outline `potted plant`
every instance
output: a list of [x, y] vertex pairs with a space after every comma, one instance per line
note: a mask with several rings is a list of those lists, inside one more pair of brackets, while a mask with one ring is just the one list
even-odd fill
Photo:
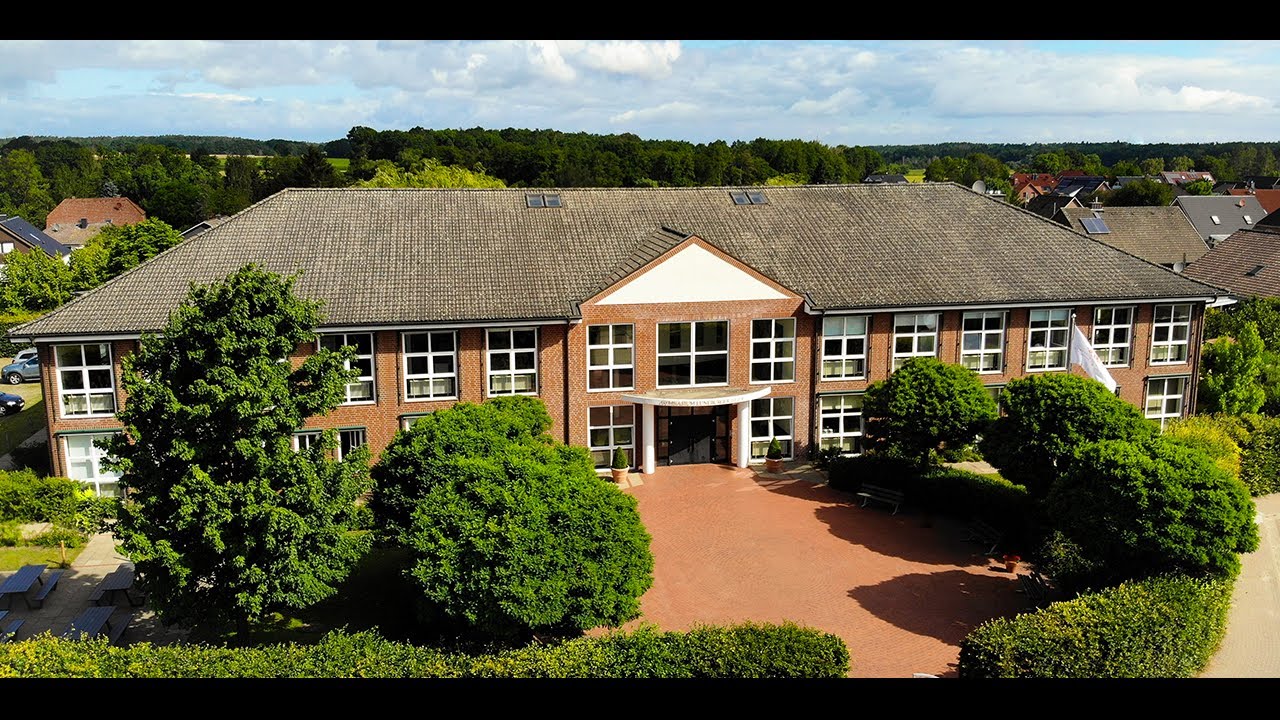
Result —
[[625, 449], [621, 448], [615, 448], [612, 456], [611, 471], [613, 482], [621, 484], [625, 481], [630, 468], [630, 464]]
[[1017, 554], [1005, 554], [1003, 557], [1006, 569], [1010, 573], [1014, 573], [1021, 559]]
[[780, 473], [782, 470], [782, 463], [783, 453], [780, 441], [775, 436], [770, 441], [765, 458], [765, 464], [766, 472], [771, 473]]

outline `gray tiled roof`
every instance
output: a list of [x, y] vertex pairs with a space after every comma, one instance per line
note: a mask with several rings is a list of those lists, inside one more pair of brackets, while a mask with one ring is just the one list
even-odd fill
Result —
[[324, 300], [329, 326], [575, 317], [577, 304], [593, 295], [608, 278], [671, 242], [663, 226], [698, 236], [826, 309], [1160, 297], [1201, 297], [1214, 294], [1211, 289], [1074, 232], [1061, 225], [957, 185], [926, 183], [763, 187], [767, 205], [734, 205], [727, 188], [559, 189], [563, 208], [527, 208], [524, 189], [293, 189], [280, 192], [39, 319], [10, 332], [31, 335], [142, 331], [162, 328], [193, 282], [211, 282], [252, 261], [279, 273], [303, 272], [295, 288], [301, 295]]
[[1227, 289], [1233, 294], [1241, 296], [1260, 295], [1280, 298], [1280, 228], [1263, 226], [1238, 231], [1216, 245], [1212, 250], [1186, 268], [1184, 274], [1197, 280]]
[[14, 216], [6, 217], [0, 214], [0, 225], [7, 233], [20, 240], [30, 247], [39, 248], [51, 257], [58, 258], [70, 254], [71, 248], [59, 242], [20, 217]]
[[[1227, 236], [1240, 229], [1251, 227], [1251, 223], [1245, 222], [1244, 216], [1248, 215], [1254, 224], [1268, 214], [1254, 196], [1198, 196], [1184, 195], [1175, 198], [1173, 205], [1181, 208], [1202, 238], [1208, 239], [1212, 236]], [[1220, 223], [1214, 223], [1211, 218], [1216, 215], [1219, 219]]]
[[[1106, 223], [1109, 233], [1092, 235], [1096, 239], [1156, 264], [1169, 264], [1194, 261], [1208, 251], [1208, 247], [1180, 208], [1169, 206], [1139, 206], [1135, 207], [1105, 207], [1096, 213]], [[1089, 235], [1080, 220], [1095, 217], [1095, 212], [1088, 208], [1064, 208], [1059, 212], [1068, 219], [1072, 228]]]

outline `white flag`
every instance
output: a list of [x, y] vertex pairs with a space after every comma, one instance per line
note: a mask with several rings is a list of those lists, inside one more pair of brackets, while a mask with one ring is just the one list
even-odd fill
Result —
[[1073, 341], [1070, 356], [1070, 364], [1080, 364], [1088, 376], [1104, 384], [1111, 392], [1115, 392], [1118, 385], [1102, 362], [1100, 358], [1079, 326], [1073, 324]]

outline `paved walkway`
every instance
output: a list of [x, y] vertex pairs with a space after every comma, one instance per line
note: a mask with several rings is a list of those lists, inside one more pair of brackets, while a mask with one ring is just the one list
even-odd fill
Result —
[[[116, 551], [114, 539], [110, 534], [99, 534], [93, 536], [62, 577], [41, 608], [29, 609], [19, 598], [14, 598], [6, 621], [21, 617], [25, 621], [17, 635], [18, 641], [43, 632], [59, 635], [68, 629], [73, 618], [92, 605], [89, 596], [104, 577], [122, 565], [128, 564], [128, 560]], [[120, 597], [118, 609], [112, 618], [112, 623], [121, 620], [130, 612], [135, 613], [135, 618], [120, 639], [119, 644], [147, 641], [162, 645], [182, 638], [186, 635], [181, 631], [163, 627], [148, 607], [136, 608], [129, 607], [124, 599]], [[46, 574], [54, 569], [51, 565]]]
[[906, 507], [896, 516], [882, 507], [859, 508], [852, 495], [827, 488], [816, 472], [795, 466], [782, 476], [716, 465], [666, 467], [623, 490], [637, 498], [642, 519], [652, 536], [656, 581], [642, 599], [642, 619], [665, 629], [686, 629], [698, 623], [790, 620], [841, 635], [852, 656], [851, 676], [911, 678], [915, 672], [954, 678], [960, 642], [975, 626], [992, 617], [1012, 615], [1028, 606], [1014, 576], [985, 556], [976, 545], [962, 541], [963, 524]]
[[1280, 493], [1255, 498], [1261, 543], [1258, 550], [1242, 557], [1242, 573], [1236, 583], [1226, 634], [1222, 646], [1200, 677], [1280, 678]]

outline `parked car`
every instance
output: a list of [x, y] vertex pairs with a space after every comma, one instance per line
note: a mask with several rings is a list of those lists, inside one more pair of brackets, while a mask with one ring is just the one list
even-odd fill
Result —
[[0, 393], [0, 415], [12, 415], [21, 411], [24, 407], [25, 401], [22, 397], [14, 394], [4, 393]]
[[24, 362], [30, 359], [37, 357], [37, 349], [33, 347], [20, 350], [13, 358], [12, 362], [17, 363]]
[[0, 377], [10, 384], [19, 384], [25, 381], [35, 381], [40, 379], [40, 371], [38, 358], [32, 358], [26, 361], [10, 363], [0, 370]]

